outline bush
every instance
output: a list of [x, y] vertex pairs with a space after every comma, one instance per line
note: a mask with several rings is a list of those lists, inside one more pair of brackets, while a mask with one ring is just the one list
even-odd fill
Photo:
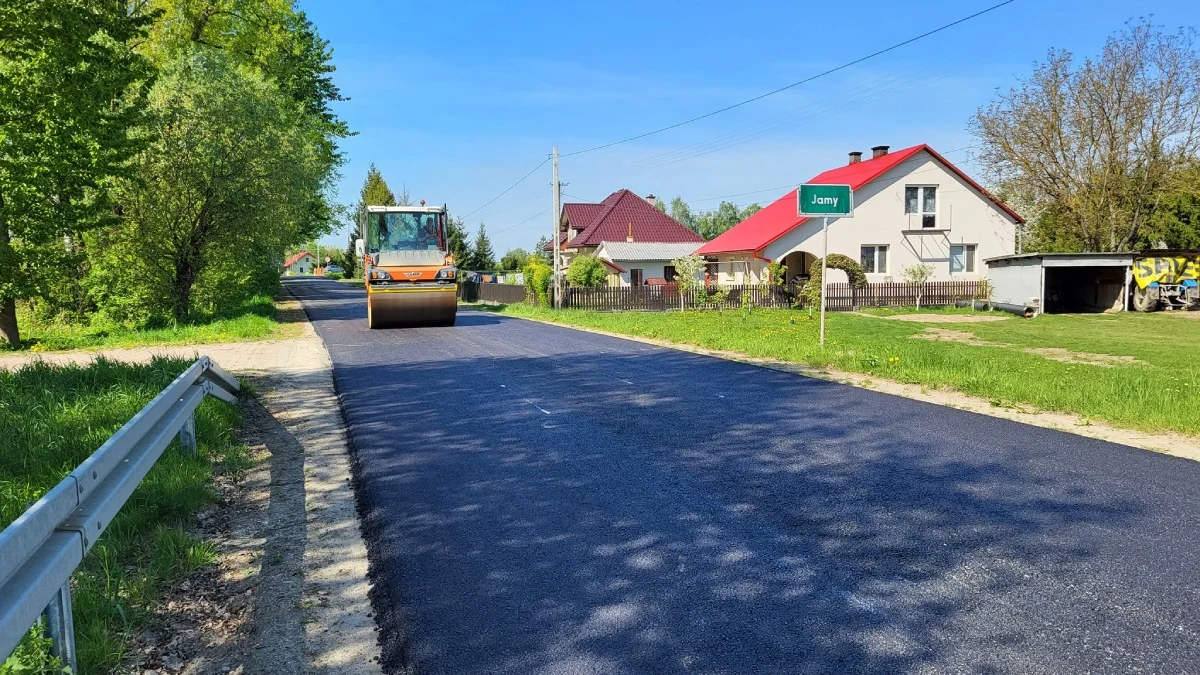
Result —
[[587, 288], [595, 287], [604, 283], [608, 275], [608, 269], [602, 260], [593, 254], [582, 254], [574, 257], [569, 264], [566, 275], [566, 279], [571, 286]]
[[524, 280], [528, 298], [544, 307], [550, 307], [549, 289], [553, 272], [550, 266], [543, 260], [537, 257], [530, 257], [526, 265], [523, 269]]

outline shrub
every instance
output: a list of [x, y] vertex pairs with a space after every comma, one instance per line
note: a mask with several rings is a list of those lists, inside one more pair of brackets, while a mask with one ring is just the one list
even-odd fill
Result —
[[607, 268], [602, 260], [593, 254], [582, 254], [574, 257], [569, 264], [566, 273], [566, 279], [571, 286], [587, 288], [599, 286], [606, 280], [608, 273]]
[[551, 268], [541, 257], [530, 257], [523, 269], [524, 280], [528, 298], [544, 307], [550, 307], [549, 288], [553, 272]]

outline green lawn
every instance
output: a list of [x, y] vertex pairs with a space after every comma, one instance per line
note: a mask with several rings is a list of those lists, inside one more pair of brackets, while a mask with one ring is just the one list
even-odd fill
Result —
[[[236, 310], [220, 316], [202, 318], [192, 323], [147, 329], [135, 329], [111, 324], [82, 325], [58, 323], [38, 323], [29, 312], [19, 312], [22, 337], [22, 350], [35, 351], [132, 347], [154, 345], [200, 344], [275, 339], [293, 337], [299, 333], [299, 326], [293, 318], [278, 310], [274, 301], [266, 296], [257, 296]], [[7, 349], [0, 345], [0, 353]]]
[[[920, 323], [879, 318], [886, 315], [914, 313], [907, 310], [873, 310], [874, 317], [834, 312], [827, 317], [827, 346], [823, 352], [818, 343], [818, 322], [809, 318], [807, 311], [757, 310], [747, 317], [737, 310], [675, 313], [611, 313], [574, 310], [556, 311], [516, 304], [489, 309], [507, 314], [540, 319], [810, 365], [874, 375], [935, 388], [947, 388], [992, 400], [997, 405], [1022, 405], [1050, 411], [1070, 412], [1129, 428], [1200, 433], [1200, 320], [1166, 314], [1048, 315], [1026, 320], [1001, 313], [986, 313], [1003, 319], [987, 323]], [[1132, 357], [1139, 362], [1107, 366], [1059, 361], [1023, 350], [1050, 348], [1082, 353]], [[986, 345], [912, 338], [930, 329], [957, 332], [960, 337], [994, 344]], [[971, 314], [970, 310], [938, 310], [937, 314]]]
[[[146, 625], [149, 607], [155, 605], [162, 590], [215, 559], [214, 547], [187, 534], [199, 509], [217, 498], [209, 483], [214, 471], [236, 471], [245, 468], [246, 450], [235, 441], [234, 429], [240, 417], [236, 407], [211, 399], [202, 404], [196, 418], [200, 459], [189, 458], [174, 443], [163, 455], [73, 576], [74, 619], [82, 673], [110, 672], [121, 662], [128, 637]], [[7, 526], [33, 502], [61, 480], [178, 375], [191, 362], [160, 359], [146, 365], [128, 365], [100, 360], [90, 365], [58, 367], [35, 363], [13, 372], [0, 370], [0, 427], [3, 431], [3, 450], [0, 454], [0, 527]], [[47, 661], [45, 641], [28, 637], [12, 658], [0, 666], [1, 674], [41, 672]]]

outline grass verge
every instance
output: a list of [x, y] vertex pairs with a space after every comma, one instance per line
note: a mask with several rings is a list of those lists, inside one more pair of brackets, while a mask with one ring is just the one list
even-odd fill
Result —
[[[924, 323], [842, 313], [827, 315], [827, 346], [823, 351], [818, 342], [818, 322], [809, 318], [807, 311], [773, 310], [669, 313], [627, 313], [545, 309], [520, 303], [479, 309], [773, 359], [878, 376], [905, 383], [953, 390], [991, 400], [997, 406], [1025, 405], [1041, 410], [1071, 413], [1132, 429], [1200, 434], [1200, 416], [1183, 412], [1200, 408], [1200, 352], [1194, 348], [1197, 322], [1162, 314], [1046, 315], [1030, 320], [993, 313], [1004, 320], [981, 323]], [[1093, 354], [1133, 358], [1104, 364], [1078, 362]], [[940, 331], [940, 339], [913, 339], [919, 335], [930, 337], [932, 331]], [[942, 310], [936, 314], [971, 313], [967, 310]]]
[[[217, 497], [209, 484], [214, 471], [244, 471], [248, 454], [233, 435], [240, 416], [237, 408], [209, 398], [196, 413], [199, 459], [191, 459], [175, 444], [166, 450], [73, 576], [74, 619], [81, 673], [107, 673], [120, 666], [128, 638], [145, 626], [162, 590], [216, 559], [215, 548], [187, 533], [198, 510]], [[4, 430], [0, 460], [0, 528], [10, 523], [105, 441], [191, 363], [183, 360], [159, 359], [140, 365], [121, 364], [101, 359], [87, 366], [50, 366], [38, 362], [12, 372], [0, 370], [0, 429]], [[0, 675], [50, 671], [46, 641], [36, 638], [37, 627], [12, 656], [0, 666]]]
[[[38, 322], [32, 314], [26, 311], [18, 312], [22, 334], [21, 349], [36, 352], [75, 349], [118, 348], [158, 345], [186, 345], [292, 338], [298, 331], [288, 313], [282, 311], [270, 297], [261, 295], [253, 298], [234, 311], [221, 315], [201, 318], [194, 322], [163, 327], [138, 329], [114, 324], [97, 323], [88, 325]], [[0, 353], [8, 349], [0, 345]]]

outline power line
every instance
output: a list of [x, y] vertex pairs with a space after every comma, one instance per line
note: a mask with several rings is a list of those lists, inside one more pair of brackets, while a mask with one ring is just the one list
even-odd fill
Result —
[[943, 31], [1012, 3], [1016, 0], [1004, 0], [1004, 1], [939, 27], [854, 60], [776, 89], [705, 114], [654, 130], [582, 150], [560, 155], [562, 157], [568, 157], [600, 150], [633, 141], [670, 130], [732, 110], [845, 69]]
[[584, 197], [563, 192], [562, 194], [565, 196], [581, 200], [586, 203], [595, 204], [599, 202]]
[[551, 208], [546, 208], [540, 212], [529, 217], [524, 220], [504, 228], [494, 231], [493, 234], [499, 234], [508, 231], [525, 224], [545, 214], [551, 210]]
[[491, 204], [519, 185], [532, 175], [549, 161], [549, 158], [546, 158], [516, 182], [500, 193], [473, 211], [462, 217], [464, 220], [468, 218]]

